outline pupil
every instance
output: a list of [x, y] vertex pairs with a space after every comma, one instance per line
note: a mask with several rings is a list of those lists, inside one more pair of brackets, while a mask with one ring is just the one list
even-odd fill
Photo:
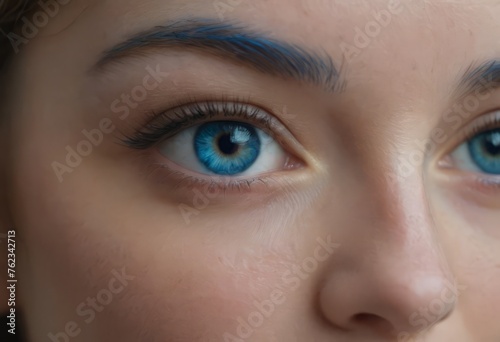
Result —
[[232, 142], [231, 139], [231, 134], [227, 133], [225, 133], [219, 138], [218, 143], [218, 147], [221, 152], [226, 155], [231, 155], [235, 153], [239, 150], [239, 145]]
[[485, 149], [487, 153], [493, 156], [496, 156], [500, 155], [500, 143], [499, 141], [500, 137], [500, 133], [496, 133], [488, 136], [485, 140]]

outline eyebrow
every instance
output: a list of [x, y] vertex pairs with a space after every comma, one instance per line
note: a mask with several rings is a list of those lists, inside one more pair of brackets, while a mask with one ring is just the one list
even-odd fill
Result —
[[484, 91], [486, 90], [491, 91], [500, 88], [500, 60], [489, 60], [481, 64], [473, 63], [466, 71], [459, 84], [457, 93], [460, 97], [464, 97], [465, 95], [480, 91]]
[[300, 46], [275, 39], [269, 38], [262, 34], [236, 23], [221, 23], [212, 19], [190, 19], [175, 22], [165, 26], [157, 26], [150, 30], [138, 34], [106, 51], [92, 69], [96, 71], [103, 70], [106, 66], [123, 58], [142, 53], [145, 49], [158, 48], [170, 48], [179, 47], [200, 50], [242, 63], [261, 72], [288, 79], [310, 83], [316, 86], [324, 87], [327, 91], [340, 92], [345, 89], [345, 84], [341, 78], [339, 70], [330, 56], [324, 52], [320, 54], [311, 52]]

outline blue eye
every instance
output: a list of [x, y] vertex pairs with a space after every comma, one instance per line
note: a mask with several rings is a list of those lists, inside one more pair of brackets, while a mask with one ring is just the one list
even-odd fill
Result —
[[498, 129], [482, 133], [476, 136], [468, 142], [468, 150], [473, 161], [479, 169], [489, 174], [496, 174], [500, 175], [500, 129]]
[[194, 138], [194, 149], [199, 160], [209, 171], [219, 175], [234, 175], [242, 173], [251, 167], [257, 159], [259, 155], [261, 147], [261, 141], [255, 129], [251, 126], [243, 123], [231, 122], [212, 122], [200, 126], [197, 131]]
[[478, 134], [465, 143], [458, 147], [451, 155], [457, 165], [458, 166], [468, 170], [494, 175], [500, 175], [500, 128]]
[[191, 171], [208, 175], [225, 176], [247, 176], [286, 168], [289, 156], [277, 141], [260, 129], [250, 124], [234, 121], [215, 121], [188, 128], [159, 144], [158, 148], [161, 154], [170, 161]]

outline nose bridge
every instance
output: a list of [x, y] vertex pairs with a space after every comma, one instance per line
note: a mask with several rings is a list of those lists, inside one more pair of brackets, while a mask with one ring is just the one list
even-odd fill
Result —
[[[373, 165], [368, 169], [377, 170], [367, 175], [365, 185], [369, 190], [371, 206], [375, 219], [372, 229], [375, 257], [380, 259], [391, 258], [394, 266], [398, 265], [393, 261], [398, 260], [402, 267], [414, 267], [415, 272], [418, 268], [425, 268], [425, 273], [442, 272], [446, 267], [445, 260], [440, 247], [435, 224], [426, 191], [424, 174], [422, 166], [423, 157], [417, 162], [411, 162], [412, 151], [405, 153], [400, 153], [388, 160], [376, 160], [377, 165]], [[406, 167], [402, 166], [406, 158]]]
[[[347, 329], [368, 328], [376, 330], [383, 326], [391, 327], [393, 331], [413, 335], [434, 325], [446, 317], [453, 311], [455, 299], [452, 294], [455, 283], [448, 266], [445, 255], [441, 250], [435, 225], [427, 199], [422, 169], [422, 165], [415, 165], [415, 172], [401, 174], [399, 162], [401, 158], [392, 158], [387, 152], [385, 160], [374, 157], [365, 161], [364, 170], [371, 170], [362, 178], [362, 202], [364, 207], [360, 209], [360, 214], [351, 216], [352, 229], [357, 237], [352, 236], [350, 242], [354, 248], [349, 249], [347, 260], [344, 266], [345, 275], [339, 276], [332, 272], [328, 275], [321, 295], [322, 309], [326, 317], [334, 323]], [[434, 310], [428, 315], [428, 310]]]
[[371, 251], [369, 260], [366, 259], [361, 267], [364, 280], [372, 284], [372, 288], [364, 303], [360, 303], [359, 312], [364, 304], [367, 312], [384, 318], [397, 332], [412, 334], [429, 328], [443, 319], [452, 312], [456, 299], [453, 295], [454, 280], [439, 242], [437, 231], [428, 202], [422, 173], [416, 171], [413, 175], [402, 177], [391, 167], [388, 172], [392, 172], [389, 177], [378, 177], [378, 182], [371, 182], [372, 193], [377, 199], [373, 209], [377, 218], [372, 228], [373, 237], [366, 248]]

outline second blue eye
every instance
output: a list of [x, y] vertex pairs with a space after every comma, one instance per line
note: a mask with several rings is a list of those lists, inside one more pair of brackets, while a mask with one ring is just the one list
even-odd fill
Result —
[[194, 137], [194, 148], [196, 156], [203, 165], [210, 171], [219, 175], [237, 175], [249, 169], [255, 162], [259, 156], [261, 148], [261, 142], [258, 134], [255, 128], [244, 123], [220, 121], [222, 122], [212, 122], [201, 125], [197, 130]]
[[469, 153], [474, 163], [484, 172], [489, 174], [500, 175], [500, 128], [482, 133], [476, 136], [469, 141], [468, 144]]

